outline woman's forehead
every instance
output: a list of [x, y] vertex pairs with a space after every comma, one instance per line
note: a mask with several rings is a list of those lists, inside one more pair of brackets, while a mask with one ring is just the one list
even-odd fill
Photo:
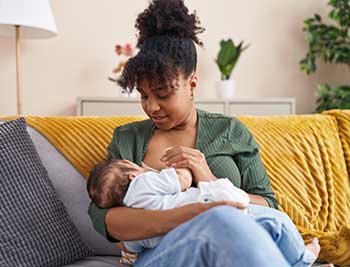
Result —
[[137, 90], [143, 92], [147, 92], [151, 90], [152, 91], [156, 91], [165, 87], [166, 87], [167, 84], [166, 83], [162, 83], [159, 81], [152, 81], [144, 80], [138, 84], [137, 85]]
[[144, 79], [138, 83], [136, 89], [141, 92], [145, 92], [156, 91], [164, 89], [174, 88], [175, 89], [180, 87], [184, 85], [185, 81], [183, 75], [178, 75], [178, 77], [170, 81], [165, 81], [163, 82], [159, 80], [154, 80], [148, 81], [150, 80]]

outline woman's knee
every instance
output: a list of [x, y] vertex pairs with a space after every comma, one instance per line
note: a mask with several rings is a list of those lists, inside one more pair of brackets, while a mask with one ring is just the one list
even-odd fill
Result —
[[232, 218], [235, 218], [240, 217], [245, 215], [238, 209], [230, 206], [224, 205], [221, 206], [218, 206], [210, 209], [202, 214], [203, 217], [206, 217], [206, 220], [216, 222], [220, 224], [223, 223], [231, 222]]
[[289, 226], [293, 225], [294, 227], [294, 224], [290, 217], [285, 213], [279, 210], [267, 207], [254, 205], [251, 205], [251, 209], [250, 210], [252, 215], [259, 219], [260, 218], [273, 218], [277, 220], [279, 222], [285, 225]]
[[244, 230], [247, 220], [251, 220], [251, 218], [245, 215], [243, 212], [236, 208], [228, 206], [219, 206], [209, 210], [202, 214], [200, 219], [204, 222], [202, 234], [203, 233], [210, 235], [218, 236], [222, 234], [226, 236], [234, 235], [237, 232], [245, 231]]

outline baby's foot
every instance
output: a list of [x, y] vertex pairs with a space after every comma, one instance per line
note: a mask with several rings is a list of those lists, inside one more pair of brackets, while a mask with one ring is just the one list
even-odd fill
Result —
[[[307, 244], [306, 247], [307, 249], [313, 253], [316, 257], [317, 258], [320, 252], [320, 247], [319, 242], [317, 238], [313, 238], [311, 242], [312, 243]], [[323, 263], [319, 265], [315, 265], [315, 266], [320, 267], [334, 267], [334, 265], [330, 263]]]
[[320, 247], [319, 242], [317, 238], [313, 238], [311, 242], [310, 243], [306, 245], [306, 248], [314, 254], [316, 258], [317, 258], [320, 252]]

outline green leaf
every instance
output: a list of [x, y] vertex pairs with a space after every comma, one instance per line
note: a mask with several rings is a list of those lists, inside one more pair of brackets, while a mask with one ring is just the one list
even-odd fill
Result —
[[249, 45], [243, 47], [243, 41], [241, 42], [236, 46], [232, 40], [233, 39], [230, 39], [226, 40], [221, 40], [220, 43], [220, 49], [218, 53], [217, 58], [215, 61], [217, 64], [221, 73], [222, 80], [223, 79], [229, 79], [234, 68], [242, 52], [247, 49]]
[[315, 17], [316, 21], [321, 22], [321, 16], [317, 14], [315, 14]]
[[326, 63], [346, 64], [350, 69], [350, 0], [330, 0], [328, 4], [331, 8], [329, 13], [329, 17], [332, 21], [329, 23], [324, 22], [318, 13], [313, 16], [304, 20], [304, 26], [303, 30], [306, 34], [307, 49], [305, 58], [299, 62], [300, 69], [308, 74], [316, 71], [317, 67], [316, 60], [319, 59]]
[[337, 10], [333, 10], [329, 13], [329, 17], [334, 20], [337, 21], [339, 21], [340, 18], [338, 14]]
[[323, 85], [319, 85], [318, 88], [318, 96], [316, 102], [316, 112], [322, 112], [323, 110], [332, 109], [350, 109], [350, 86], [345, 85], [341, 86], [333, 87], [327, 84]]

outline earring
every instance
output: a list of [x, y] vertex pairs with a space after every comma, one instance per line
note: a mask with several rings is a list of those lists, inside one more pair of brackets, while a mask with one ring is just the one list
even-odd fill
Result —
[[193, 94], [194, 87], [191, 87], [191, 93], [190, 100], [193, 101], [194, 99], [194, 92]]

